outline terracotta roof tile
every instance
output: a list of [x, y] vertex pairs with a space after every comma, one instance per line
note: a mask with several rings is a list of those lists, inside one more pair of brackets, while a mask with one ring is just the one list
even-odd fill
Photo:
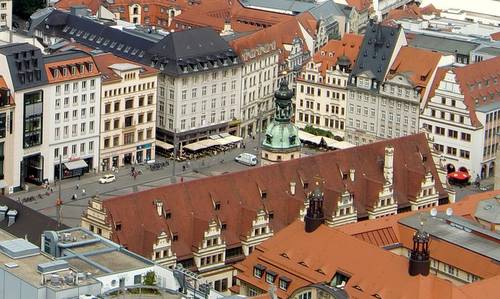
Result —
[[[0, 88], [3, 89], [9, 89], [7, 84], [3, 76], [0, 75]], [[15, 104], [14, 97], [10, 96], [9, 99], [9, 103], [10, 105], [14, 105]]]
[[356, 10], [360, 12], [371, 7], [372, 5], [372, 1], [368, 0], [346, 0], [348, 6], [355, 8]]
[[499, 31], [495, 33], [492, 33], [490, 36], [493, 41], [500, 41], [500, 31]]
[[473, 125], [477, 127], [481, 125], [475, 113], [476, 107], [487, 105], [495, 102], [500, 101], [500, 57], [497, 57], [461, 67], [443, 67], [439, 68], [434, 79], [429, 97], [434, 96], [436, 90], [448, 71], [454, 72], [460, 87], [460, 90], [464, 97], [464, 102], [469, 111], [469, 116]]
[[71, 69], [68, 68], [67, 74], [65, 77], [62, 72], [63, 71], [59, 71], [58, 76], [54, 78], [54, 73], [50, 70], [65, 66], [64, 67], [77, 64], [90, 63], [94, 63], [92, 57], [88, 56], [86, 57], [82, 57], [73, 59], [61, 60], [44, 64], [45, 69], [49, 83], [54, 83], [72, 80], [84, 78], [91, 77], [99, 75], [99, 70], [94, 67], [91, 71], [85, 70], [82, 74], [79, 68], [76, 69], [76, 73], [72, 75]]
[[139, 76], [144, 77], [154, 75], [159, 72], [154, 68], [124, 59], [116, 56], [111, 53], [103, 53], [105, 54], [100, 54], [93, 56], [95, 62], [99, 70], [103, 76], [102, 80], [103, 84], [107, 84], [107, 82], [112, 82], [116, 80], [121, 80], [120, 76], [115, 73], [110, 67], [111, 65], [121, 63], [126, 63], [136, 65], [142, 69]]
[[352, 66], [356, 61], [357, 56], [363, 40], [363, 36], [354, 34], [346, 33], [341, 40], [331, 40], [316, 52], [312, 59], [316, 63], [321, 63], [320, 72], [324, 78], [326, 74], [326, 70], [330, 69], [335, 66], [336, 66], [337, 62], [340, 57], [347, 57], [351, 62]]
[[[430, 169], [434, 177], [438, 178], [430, 153], [425, 135], [418, 134], [392, 140], [388, 140], [344, 150], [326, 153], [269, 166], [250, 169], [245, 171], [191, 181], [179, 184], [170, 185], [105, 200], [104, 205], [111, 223], [121, 222], [122, 230], [112, 232], [113, 240], [127, 245], [129, 249], [144, 256], [150, 256], [152, 244], [143, 244], [143, 233], [146, 229], [158, 235], [161, 231], [178, 234], [178, 241], [173, 242], [173, 249], [179, 258], [190, 258], [193, 246], [198, 244], [211, 219], [215, 219], [226, 224], [227, 228], [223, 233], [227, 246], [236, 246], [241, 240], [241, 236], [247, 235], [251, 228], [251, 224], [260, 208], [272, 213], [271, 226], [276, 232], [282, 229], [297, 218], [309, 188], [304, 188], [301, 181], [309, 181], [312, 185], [312, 179], [318, 175], [325, 180], [325, 195], [339, 195], [338, 190], [348, 189], [354, 194], [355, 206], [358, 212], [358, 217], [365, 217], [368, 207], [372, 206], [382, 186], [383, 176], [382, 169], [377, 161], [384, 156], [385, 147], [390, 144], [395, 148], [394, 165], [394, 196], [400, 207], [409, 206], [408, 198], [420, 191], [399, 178], [410, 169], [417, 171], [414, 175], [413, 180], [421, 181], [425, 173], [424, 169]], [[170, 219], [159, 218], [154, 203], [157, 199], [162, 201], [171, 214]], [[331, 171], [337, 167], [347, 170], [354, 167], [358, 179], [343, 181], [339, 171]], [[291, 196], [289, 183], [296, 182], [296, 194]], [[442, 197], [446, 197], [446, 193], [438, 181], [437, 188]], [[416, 154], [417, 150], [429, 158], [425, 162]], [[262, 200], [259, 188], [265, 189], [267, 196]], [[220, 202], [220, 210], [214, 210], [214, 201]], [[371, 179], [370, 188], [366, 187], [365, 178]], [[338, 197], [325, 199], [332, 202], [339, 201]]]
[[[376, 293], [382, 298], [478, 298], [474, 296], [466, 296], [448, 280], [442, 279], [434, 275], [424, 276], [409, 276], [408, 271], [408, 261], [406, 257], [397, 255], [345, 234], [338, 230], [323, 225], [311, 233], [304, 233], [304, 223], [296, 221], [270, 239], [259, 245], [249, 257], [234, 267], [238, 270], [237, 278], [266, 291], [269, 286], [264, 277], [256, 278], [253, 274], [253, 267], [257, 264], [265, 265], [266, 269], [277, 273], [278, 277], [285, 276], [290, 278], [291, 282], [287, 290], [277, 289], [278, 298], [287, 298], [298, 288], [314, 283], [329, 283], [338, 270], [351, 276], [343, 289], [353, 298], [374, 298]], [[489, 286], [498, 289], [498, 284]], [[285, 252], [287, 257], [283, 256]]]
[[56, 2], [55, 7], [59, 9], [67, 10], [69, 11], [71, 7], [75, 6], [84, 5], [91, 10], [93, 14], [95, 14], [99, 8], [104, 2], [104, 0], [60, 0]]

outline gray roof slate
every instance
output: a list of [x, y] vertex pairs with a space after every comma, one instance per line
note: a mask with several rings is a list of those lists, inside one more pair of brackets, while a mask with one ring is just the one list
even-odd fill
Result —
[[6, 58], [9, 69], [10, 76], [12, 79], [13, 87], [14, 91], [25, 90], [23, 89], [33, 88], [44, 85], [48, 83], [47, 77], [43, 65], [43, 56], [40, 49], [27, 43], [12, 43], [0, 46], [0, 54], [3, 54]]
[[464, 41], [423, 34], [416, 34], [413, 38], [408, 40], [409, 45], [419, 48], [434, 50], [445, 53], [454, 54], [469, 55], [471, 51], [477, 48], [479, 44], [474, 42]]
[[390, 27], [381, 25], [374, 22], [370, 22], [367, 27], [363, 41], [354, 67], [351, 76], [357, 76], [363, 73], [369, 74], [374, 79], [379, 82], [382, 82], [389, 67], [390, 59], [394, 52], [401, 28]]
[[500, 224], [500, 199], [493, 198], [493, 199], [484, 200], [479, 202], [476, 208], [475, 215], [475, 217], [485, 220], [491, 223], [498, 224]]

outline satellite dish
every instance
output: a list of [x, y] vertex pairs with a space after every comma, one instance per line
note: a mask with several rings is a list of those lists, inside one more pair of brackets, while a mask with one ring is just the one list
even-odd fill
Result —
[[436, 208], [432, 208], [430, 212], [430, 214], [433, 218], [434, 217], [437, 215], [437, 209]]
[[453, 209], [451, 208], [447, 208], [446, 210], [446, 214], [447, 216], [451, 216], [453, 213]]

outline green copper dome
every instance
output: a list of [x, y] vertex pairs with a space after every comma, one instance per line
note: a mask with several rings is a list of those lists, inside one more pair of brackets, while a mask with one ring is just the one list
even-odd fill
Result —
[[265, 137], [262, 145], [265, 150], [272, 151], [284, 151], [297, 150], [301, 145], [298, 135], [298, 128], [290, 122], [291, 114], [291, 98], [293, 97], [293, 93], [288, 87], [286, 80], [282, 80], [279, 88], [275, 93], [276, 110], [274, 119], [267, 128]]

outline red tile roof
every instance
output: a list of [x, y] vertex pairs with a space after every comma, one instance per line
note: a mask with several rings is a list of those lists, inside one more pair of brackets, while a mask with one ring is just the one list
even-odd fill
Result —
[[386, 23], [393, 20], [408, 19], [421, 19], [425, 15], [439, 15], [440, 10], [436, 9], [432, 4], [430, 4], [424, 7], [420, 7], [414, 4], [410, 4], [399, 8], [390, 10], [385, 18], [383, 22]]
[[[282, 64], [288, 56], [288, 52], [285, 48], [285, 45], [291, 45], [294, 38], [299, 37], [305, 42], [304, 36], [302, 32], [301, 25], [312, 37], [316, 34], [315, 29], [311, 26], [312, 22], [316, 22], [313, 16], [309, 13], [305, 13], [292, 17], [287, 20], [272, 26], [238, 38], [232, 41], [231, 44], [237, 53], [240, 53], [242, 49], [256, 48], [254, 47], [258, 44], [269, 43], [275, 41], [277, 49], [281, 49], [279, 59]], [[304, 51], [310, 51], [305, 44], [304, 43]]]
[[396, 57], [396, 58], [391, 66], [387, 77], [391, 78], [398, 74], [405, 74], [410, 81], [414, 84], [414, 87], [420, 87], [422, 96], [425, 92], [426, 88], [430, 87], [432, 79], [442, 55], [442, 54], [428, 50], [410, 47], [402, 47]]
[[[407, 248], [411, 248], [414, 230], [407, 227], [399, 223], [400, 219], [411, 216], [416, 213], [429, 213], [430, 208], [427, 209], [394, 215], [378, 219], [350, 224], [338, 227], [339, 230], [371, 244], [381, 247], [389, 246], [395, 244], [400, 243]], [[492, 264], [491, 259], [443, 241], [439, 242], [431, 242], [430, 247], [431, 257], [445, 263], [450, 264], [484, 278], [500, 275], [500, 267]], [[444, 205], [435, 208], [442, 213], [448, 208], [453, 208], [453, 215], [472, 219], [477, 206], [480, 201], [492, 198], [496, 195], [500, 195], [500, 189], [495, 191], [485, 192], [467, 196], [456, 203]], [[386, 242], [381, 242], [377, 236], [382, 234], [386, 234], [388, 230], [392, 231], [390, 240]]]
[[[76, 67], [76, 73], [72, 74], [70, 65], [90, 63], [95, 64], [91, 56], [85, 56], [87, 57], [74, 58], [76, 59], [60, 60], [55, 62], [47, 63], [44, 65], [47, 77], [49, 83], [54, 83], [79, 79], [97, 76], [99, 75], [99, 70], [94, 66], [90, 72], [86, 67], [84, 72], [80, 72], [80, 68]], [[62, 71], [58, 68], [67, 67], [67, 75], [63, 75]], [[51, 70], [56, 68], [59, 69], [58, 75], [54, 78], [54, 74]]]
[[[275, 236], [258, 246], [249, 257], [234, 267], [238, 270], [237, 278], [248, 284], [255, 286], [265, 291], [269, 288], [269, 284], [265, 281], [265, 275], [260, 278], [253, 276], [253, 267], [259, 264], [265, 266], [267, 271], [272, 271], [277, 274], [276, 283], [281, 276], [287, 276], [291, 281], [286, 292], [278, 287], [276, 292], [279, 298], [288, 298], [290, 294], [299, 288], [314, 283], [330, 283], [337, 271], [343, 272], [351, 277], [343, 288], [351, 298], [438, 298], [442, 299], [461, 298], [478, 298], [476, 290], [470, 290], [467, 294], [448, 280], [442, 279], [434, 275], [422, 276], [409, 276], [408, 271], [408, 259], [377, 247], [341, 232], [339, 230], [322, 225], [312, 233], [305, 233], [303, 222], [295, 221], [291, 225], [279, 232]], [[488, 283], [489, 290], [479, 290], [480, 294], [493, 294], [499, 291], [500, 285]]]
[[497, 32], [490, 35], [490, 36], [493, 41], [500, 41], [500, 31]]
[[59, 0], [55, 5], [55, 7], [59, 9], [67, 10], [69, 11], [71, 7], [76, 6], [83, 5], [90, 9], [91, 10], [93, 14], [95, 14], [99, 8], [105, 1], [103, 0]]
[[371, 7], [372, 5], [372, 1], [370, 0], [346, 0], [348, 6], [355, 8], [358, 12], [360, 12]]
[[93, 56], [95, 62], [98, 68], [102, 75], [102, 83], [106, 84], [109, 82], [113, 82], [117, 80], [121, 80], [121, 77], [115, 73], [115, 71], [110, 68], [111, 65], [121, 63], [127, 63], [135, 65], [141, 68], [140, 77], [145, 77], [157, 74], [159, 71], [154, 68], [147, 66], [118, 57], [110, 53], [103, 53], [105, 54], [100, 54]]
[[[325, 180], [325, 209], [332, 211], [336, 208], [338, 191], [347, 189], [354, 194], [354, 203], [360, 217], [367, 216], [367, 208], [371, 207], [378, 198], [378, 192], [382, 190], [384, 179], [382, 168], [379, 162], [384, 157], [385, 147], [391, 144], [394, 148], [394, 198], [400, 207], [406, 207], [420, 190], [419, 186], [424, 177], [426, 170], [430, 170], [437, 182], [437, 189], [442, 198], [447, 196], [439, 181], [424, 133], [391, 140], [387, 140], [367, 145], [317, 155], [269, 166], [250, 169], [245, 171], [191, 181], [185, 183], [170, 185], [105, 200], [104, 205], [111, 223], [121, 222], [122, 230], [112, 232], [112, 239], [120, 244], [127, 245], [130, 250], [147, 257], [151, 254], [153, 237], [162, 231], [178, 234], [178, 241], [173, 242], [173, 250], [181, 260], [191, 257], [193, 246], [198, 246], [204, 232], [208, 227], [208, 222], [214, 219], [226, 224], [227, 229], [222, 233], [228, 247], [238, 246], [240, 240], [250, 233], [252, 222], [260, 209], [273, 213], [273, 217], [270, 221], [274, 231], [279, 231], [295, 220], [303, 206], [305, 195], [310, 189], [302, 184], [318, 176]], [[165, 210], [170, 210], [171, 218], [158, 217], [154, 201], [163, 201]], [[351, 168], [356, 170], [355, 180], [343, 180], [341, 172], [348, 173]], [[296, 182], [296, 194], [291, 196], [289, 182]], [[214, 202], [221, 202], [220, 210], [214, 210]], [[266, 199], [262, 200], [260, 190], [266, 190]], [[428, 157], [423, 163], [422, 156]]]
[[464, 102], [469, 111], [469, 116], [473, 125], [477, 127], [482, 125], [479, 121], [475, 113], [476, 107], [478, 107], [500, 101], [500, 56], [480, 62], [460, 67], [445, 67], [439, 68], [432, 85], [432, 89], [429, 97], [434, 96], [436, 90], [448, 71], [455, 73], [457, 81], [460, 87], [460, 90], [464, 97]]
[[321, 63], [320, 72], [324, 78], [326, 71], [336, 66], [338, 59], [343, 56], [348, 58], [351, 62], [351, 67], [355, 64], [357, 56], [363, 40], [363, 36], [354, 34], [346, 33], [341, 40], [331, 40], [316, 52], [312, 59], [316, 63]]

